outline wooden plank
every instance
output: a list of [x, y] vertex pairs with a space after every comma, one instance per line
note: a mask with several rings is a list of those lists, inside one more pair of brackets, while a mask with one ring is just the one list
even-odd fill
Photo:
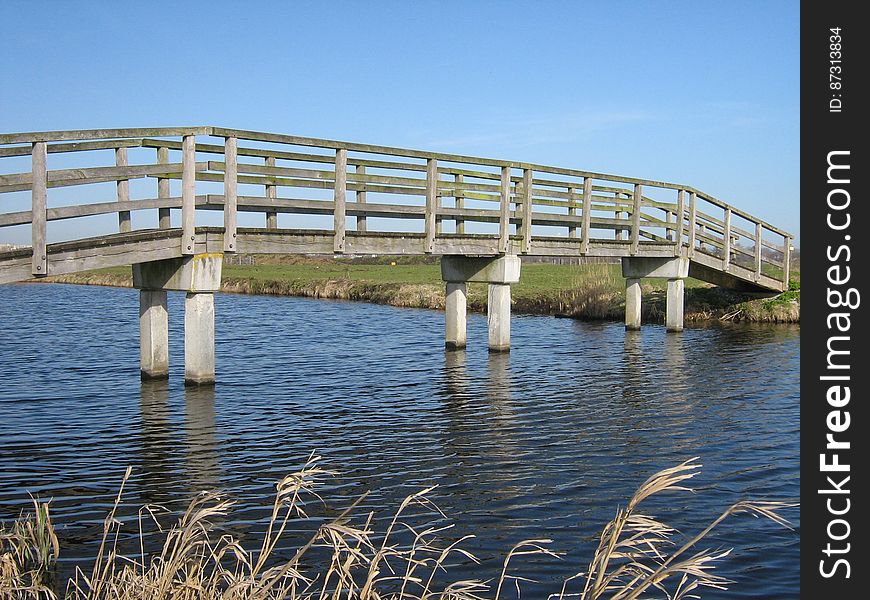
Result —
[[[118, 202], [127, 202], [130, 200], [129, 183], [129, 179], [120, 179], [116, 182], [117, 192], [117, 198]], [[131, 211], [118, 211], [119, 230], [122, 234], [132, 230], [131, 215]], [[120, 147], [115, 150], [116, 167], [124, 167], [128, 166], [128, 155], [126, 147]]]
[[499, 233], [499, 253], [507, 253], [509, 248], [509, 240], [511, 181], [510, 167], [508, 166], [502, 167], [501, 176], [500, 210]]
[[696, 242], [697, 210], [696, 211], [697, 199], [696, 192], [689, 192], [689, 217], [688, 232], [687, 255], [690, 259], [694, 257]]
[[195, 169], [196, 158], [195, 153], [195, 135], [184, 135], [182, 143], [182, 228], [181, 253], [185, 255], [194, 253], [195, 229], [196, 174]]
[[[461, 192], [463, 183], [463, 175], [459, 174], [454, 174], [454, 205], [457, 210], [462, 210], [464, 207], [464, 202], [465, 198], [463, 193]], [[465, 220], [458, 217], [455, 220], [455, 230], [457, 234], [465, 234]]]
[[582, 254], [588, 253], [589, 249], [591, 216], [592, 208], [592, 178], [585, 178], [583, 184], [582, 212], [581, 237], [581, 245], [580, 250]]
[[224, 150], [226, 165], [224, 180], [224, 206], [223, 210], [224, 222], [223, 251], [232, 253], [236, 251], [237, 221], [237, 139], [233, 137], [225, 138]]
[[32, 254], [31, 269], [32, 275], [45, 276], [48, 272], [46, 241], [46, 227], [47, 217], [46, 213], [47, 199], [47, 151], [45, 142], [34, 142], [31, 151], [32, 174], [31, 205]]
[[637, 184], [634, 186], [633, 199], [633, 207], [631, 217], [631, 255], [637, 254], [639, 248], [640, 234], [640, 219], [642, 192], [642, 185]]
[[782, 281], [783, 285], [783, 291], [788, 291], [790, 284], [790, 260], [792, 238], [787, 235], [784, 239], [783, 267], [783, 277]]
[[[142, 138], [136, 139], [84, 142], [62, 143], [47, 144], [47, 154], [114, 149], [122, 147], [138, 147], [142, 145]], [[31, 152], [31, 144], [21, 146], [4, 148], [0, 148], [0, 157], [29, 156]]]
[[[181, 164], [168, 165], [138, 165], [122, 167], [100, 167], [56, 170], [47, 172], [47, 182], [49, 188], [105, 182], [159, 175], [168, 175], [179, 171]], [[5, 175], [0, 175], [0, 192], [24, 191], [30, 189], [32, 174], [27, 172]], [[196, 169], [202, 171], [207, 169], [207, 163], [198, 163]]]
[[336, 150], [335, 163], [334, 204], [334, 252], [344, 252], [345, 248], [346, 228], [346, 194], [347, 184], [346, 180], [347, 170], [347, 150], [340, 148]]
[[724, 217], [723, 249], [723, 256], [724, 268], [726, 271], [731, 260], [731, 209], [726, 207]]
[[520, 224], [521, 228], [520, 232], [522, 236], [522, 252], [527, 253], [531, 251], [532, 221], [532, 178], [533, 172], [529, 169], [523, 170], [522, 193], [522, 218]]
[[[365, 214], [356, 217], [356, 230], [360, 232], [367, 232], [367, 220]], [[367, 199], [367, 192], [365, 186], [362, 186], [362, 189], [358, 189], [355, 193], [355, 199], [357, 204], [365, 204]], [[358, 164], [355, 168], [355, 172], [358, 176], [365, 175], [366, 169], [365, 165]]]
[[[266, 223], [266, 228], [271, 229], [278, 229], [277, 218], [277, 212], [273, 211], [266, 211], [265, 215]], [[265, 184], [265, 193], [267, 198], [272, 199], [277, 198], [277, 185]], [[272, 156], [266, 156], [264, 161], [267, 168], [274, 168], [276, 164], [276, 159]], [[237, 180], [242, 180], [243, 182], [245, 178], [239, 178], [237, 175]], [[334, 164], [335, 158], [333, 157], [332, 161]]]
[[[169, 208], [158, 208], [158, 227], [161, 229], [167, 229], [171, 228], [171, 213]], [[158, 177], [157, 182], [158, 194], [158, 198], [165, 199], [170, 198], [170, 181], [168, 178]], [[169, 149], [164, 146], [157, 148], [157, 160], [160, 165], [169, 165]]]
[[0, 134], [0, 144], [30, 143], [41, 141], [102, 140], [120, 138], [161, 137], [172, 137], [188, 135], [212, 135], [212, 127], [182, 127], [180, 128], [132, 128], [76, 130], [31, 132]]
[[437, 237], [436, 225], [438, 172], [436, 159], [428, 159], [427, 164], [426, 191], [426, 198], [424, 222], [424, 252], [429, 253], [433, 252], [436, 237]]
[[684, 222], [685, 200], [685, 194], [684, 190], [678, 190], [677, 195], [677, 207], [676, 218], [677, 224], [675, 233], [676, 243], [674, 250], [674, 255], [679, 256], [682, 249], [683, 237], [685, 229]]
[[[619, 204], [621, 197], [621, 192], [614, 192], [614, 203]], [[621, 241], [623, 236], [622, 230], [617, 230], [615, 234], [615, 238], [617, 241]], [[618, 209], [615, 212], [615, 219], [620, 219], [622, 211]]]

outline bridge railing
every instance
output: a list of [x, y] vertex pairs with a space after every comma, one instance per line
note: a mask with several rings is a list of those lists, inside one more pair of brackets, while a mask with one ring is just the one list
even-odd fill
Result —
[[[180, 209], [181, 254], [193, 253], [198, 210], [223, 211], [224, 251], [238, 251], [239, 213], [263, 213], [265, 230], [278, 230], [278, 215], [321, 215], [320, 228], [331, 233], [336, 254], [353, 250], [347, 238], [389, 232], [420, 235], [420, 253], [440, 253], [445, 241], [487, 237], [494, 252], [542, 253], [583, 256], [590, 253], [637, 254], [648, 244], [672, 247], [673, 254], [711, 261], [718, 267], [757, 281], [767, 277], [788, 284], [791, 234], [694, 188], [679, 184], [519, 162], [215, 127], [65, 131], [0, 135], [0, 165], [29, 156], [30, 170], [0, 174], [0, 227], [31, 225], [33, 275], [48, 273], [47, 222], [116, 212], [120, 233], [132, 231], [132, 211], [157, 209], [156, 228], [172, 229], [171, 210]], [[98, 202], [77, 199], [74, 204], [56, 207], [47, 205], [48, 189], [108, 183], [116, 183], [115, 200]], [[85, 164], [98, 164], [97, 154], [115, 153], [112, 165], [49, 169], [50, 155], [86, 155]], [[5, 194], [30, 191], [30, 209], [8, 212], [3, 201]], [[156, 195], [132, 199], [130, 180], [156, 180]], [[153, 149], [153, 160], [131, 165], [130, 150]], [[172, 195], [170, 181], [181, 180], [180, 195]], [[201, 193], [209, 186], [216, 193]]]

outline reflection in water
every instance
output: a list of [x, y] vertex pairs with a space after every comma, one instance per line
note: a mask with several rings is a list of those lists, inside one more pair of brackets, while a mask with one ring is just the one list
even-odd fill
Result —
[[165, 486], [166, 474], [173, 470], [175, 457], [171, 413], [169, 405], [169, 383], [166, 379], [141, 381], [140, 390], [141, 434], [142, 448], [138, 455], [141, 473], [137, 475], [141, 482], [141, 493], [144, 504], [164, 504], [174, 497], [174, 492]]
[[219, 448], [215, 435], [215, 386], [185, 386], [185, 436], [187, 455], [187, 468], [192, 492], [215, 489], [219, 481]]

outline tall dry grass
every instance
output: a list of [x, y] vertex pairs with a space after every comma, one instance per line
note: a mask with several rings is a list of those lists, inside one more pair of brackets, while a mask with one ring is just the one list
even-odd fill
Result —
[[[162, 530], [162, 549], [148, 558], [142, 547], [137, 557], [122, 556], [117, 546], [122, 526], [116, 515], [123, 495], [123, 483], [106, 521], [97, 558], [88, 574], [80, 568], [65, 588], [69, 600], [278, 600], [499, 600], [514, 588], [518, 594], [527, 578], [515, 572], [514, 561], [526, 555], [558, 556], [547, 539], [524, 540], [512, 548], [505, 557], [500, 575], [495, 581], [461, 580], [439, 585], [454, 557], [477, 562], [473, 555], [461, 547], [471, 536], [448, 538], [449, 525], [415, 525], [415, 519], [423, 515], [426, 522], [444, 523], [446, 518], [429, 498], [432, 487], [405, 497], [383, 532], [375, 531], [372, 513], [358, 520], [353, 516], [359, 501], [318, 529], [311, 539], [280, 559], [278, 548], [292, 519], [306, 516], [306, 503], [317, 496], [318, 484], [331, 473], [317, 466], [317, 457], [312, 456], [302, 469], [278, 482], [268, 527], [258, 548], [248, 549], [213, 524], [229, 516], [233, 502], [212, 491], [198, 495], [172, 526]], [[701, 532], [677, 543], [675, 530], [654, 517], [639, 512], [639, 506], [651, 495], [689, 489], [682, 484], [699, 473], [700, 463], [693, 459], [650, 476], [604, 528], [588, 568], [565, 580], [560, 593], [552, 595], [550, 600], [565, 600], [569, 598], [629, 600], [652, 597], [674, 599], [695, 598], [702, 587], [725, 588], [730, 582], [712, 572], [715, 565], [730, 553], [698, 548], [699, 543], [722, 521], [737, 513], [752, 513], [788, 527], [779, 510], [793, 505], [774, 502], [740, 502], [730, 507]], [[35, 576], [59, 554], [46, 506], [37, 503], [37, 518], [18, 522], [36, 524], [13, 535], [3, 532], [1, 597], [30, 598], [51, 597], [51, 591]], [[142, 519], [160, 519], [154, 506], [140, 510], [140, 541]], [[42, 569], [27, 571], [34, 562]]]

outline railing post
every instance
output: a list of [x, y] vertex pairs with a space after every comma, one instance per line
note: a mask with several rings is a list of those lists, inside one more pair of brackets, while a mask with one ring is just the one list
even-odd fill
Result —
[[195, 160], [195, 135], [184, 135], [182, 142], [182, 255], [194, 254], [195, 240], [195, 214], [196, 192], [195, 171], [196, 167]]
[[581, 253], [585, 254], [589, 252], [592, 197], [592, 180], [589, 176], [584, 178], [582, 206], [581, 229]]
[[[116, 181], [117, 193], [117, 201], [124, 204], [130, 200], [129, 183], [129, 179], [122, 179]], [[131, 211], [118, 211], [119, 227], [119, 231], [123, 233], [131, 231]], [[126, 147], [120, 147], [115, 150], [116, 167], [122, 167], [128, 166], [128, 151]]]
[[[357, 204], [362, 205], [366, 203], [367, 198], [365, 183], [357, 181], [357, 190], [355, 194], [355, 199]], [[367, 221], [365, 213], [364, 213], [356, 218], [356, 229], [360, 232], [367, 232]], [[355, 172], [358, 175], [365, 175], [366, 170], [365, 165], [356, 165]]]
[[511, 170], [509, 166], [504, 166], [501, 171], [500, 211], [498, 252], [503, 253], [507, 253], [509, 249], [510, 202], [511, 176]]
[[336, 149], [335, 162], [334, 205], [334, 252], [345, 252], [346, 222], [346, 194], [347, 162], [347, 150], [343, 148]]
[[[620, 210], [619, 203], [621, 199], [621, 194], [618, 192], [614, 192], [614, 202], [617, 209], [614, 214], [615, 214], [615, 218], [618, 222], [621, 218], [622, 210]], [[615, 240], [623, 240], [623, 229], [615, 229]]]
[[[265, 214], [266, 222], [265, 224], [267, 229], [277, 229], [278, 227], [276, 211], [267, 211]], [[274, 201], [277, 197], [277, 186], [267, 184], [265, 187], [265, 193], [267, 200]], [[276, 167], [276, 159], [272, 156], [267, 156], [264, 161], [266, 167]]]
[[688, 243], [688, 248], [687, 252], [688, 258], [693, 258], [695, 253], [696, 237], [696, 212], [697, 196], [695, 192], [690, 192], [689, 199], [690, 206], [689, 207], [689, 220]]
[[[457, 173], [454, 177], [455, 187], [458, 188], [454, 191], [455, 207], [458, 210], [464, 210], [464, 196], [459, 188], [463, 181], [463, 176]], [[464, 218], [458, 216], [455, 220], [455, 228], [457, 234], [465, 234], [465, 223]]]
[[755, 234], [755, 250], [754, 254], [755, 266], [755, 280], [759, 282], [762, 272], [762, 239], [763, 229], [761, 223], [756, 223]]
[[684, 221], [685, 199], [685, 194], [684, 190], [680, 189], [677, 194], [677, 207], [676, 218], [675, 243], [674, 255], [679, 256], [681, 252], [684, 232]]
[[730, 265], [731, 255], [731, 208], [725, 208], [724, 219], [724, 229], [723, 233], [724, 237], [723, 260], [723, 270], [727, 271]]
[[238, 167], [237, 160], [237, 137], [226, 137], [225, 142], [224, 207], [224, 241], [223, 248], [225, 252], [236, 252], [237, 226], [237, 172]]
[[[568, 186], [567, 189], [569, 206], [568, 209], [568, 217], [577, 217], [577, 210], [575, 206], [573, 206], [574, 201], [573, 197], [574, 193], [574, 189], [572, 186]], [[568, 230], [568, 238], [577, 238], [577, 227], [575, 226], [569, 225]]]
[[[171, 228], [171, 215], [170, 208], [158, 208], [158, 227], [161, 229], [167, 229]], [[166, 200], [170, 199], [170, 180], [165, 177], [158, 177], [157, 181], [158, 185], [158, 198]], [[166, 147], [157, 147], [157, 160], [159, 164], [164, 165], [169, 164], [169, 149]]]
[[31, 220], [32, 234], [32, 275], [46, 275], [48, 270], [47, 266], [46, 229], [47, 216], [46, 211], [47, 189], [47, 149], [45, 141], [33, 142], [31, 153], [32, 157], [32, 170], [31, 202], [32, 214]]
[[790, 286], [790, 260], [791, 244], [792, 240], [790, 236], [784, 236], [783, 270], [783, 291], [787, 291]]
[[437, 195], [437, 181], [438, 175], [436, 159], [431, 158], [427, 160], [426, 183], [426, 202], [424, 212], [424, 231], [425, 235], [424, 252], [429, 253], [434, 252], [434, 242], [436, 235]]
[[639, 249], [640, 231], [640, 216], [642, 193], [642, 185], [637, 184], [634, 186], [633, 201], [633, 208], [631, 218], [631, 240], [630, 255], [636, 255]]
[[533, 174], [532, 170], [527, 168], [523, 170], [522, 218], [521, 220], [522, 228], [522, 252], [527, 253], [531, 250], [532, 211], [532, 186]]

